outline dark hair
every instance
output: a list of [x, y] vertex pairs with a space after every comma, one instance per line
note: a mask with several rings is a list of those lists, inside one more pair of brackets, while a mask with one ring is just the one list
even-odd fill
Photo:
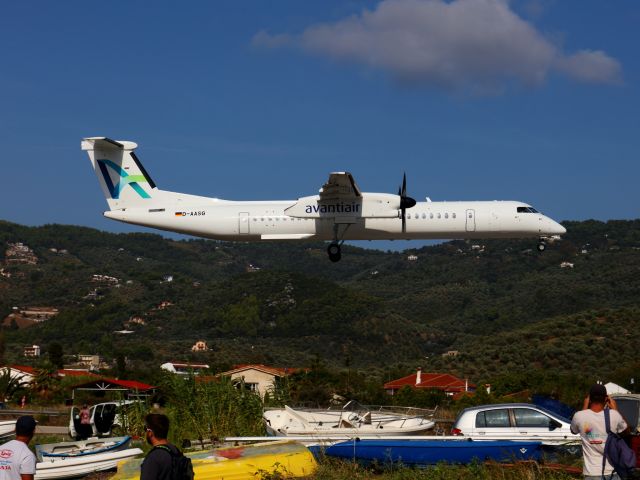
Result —
[[589, 395], [589, 402], [594, 403], [604, 404], [607, 396], [607, 390], [603, 385], [599, 384], [595, 384], [590, 388]]
[[35, 419], [31, 416], [22, 416], [17, 419], [15, 429], [17, 436], [30, 436], [34, 434], [36, 427], [36, 423]]
[[169, 427], [169, 420], [167, 416], [162, 414], [148, 414], [145, 418], [146, 427], [152, 431], [154, 435], [157, 439], [166, 439], [168, 435]]

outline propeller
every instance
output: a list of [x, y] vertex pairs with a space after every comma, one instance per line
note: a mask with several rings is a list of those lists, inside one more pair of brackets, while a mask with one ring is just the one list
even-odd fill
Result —
[[400, 206], [402, 222], [402, 233], [406, 233], [406, 209], [411, 208], [416, 205], [416, 200], [406, 195], [406, 172], [403, 176], [403, 181], [401, 186], [398, 191], [398, 196], [400, 196]]

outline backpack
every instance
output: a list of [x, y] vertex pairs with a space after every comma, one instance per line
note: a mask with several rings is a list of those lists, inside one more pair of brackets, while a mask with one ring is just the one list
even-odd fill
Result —
[[176, 454], [173, 449], [165, 445], [157, 445], [153, 448], [161, 449], [166, 451], [171, 455], [172, 463], [172, 474], [171, 476], [172, 480], [194, 480], [194, 473], [191, 459], [187, 457], [178, 449]]
[[623, 438], [618, 434], [611, 431], [610, 424], [610, 410], [605, 408], [604, 412], [606, 431], [608, 434], [604, 449], [603, 464], [603, 474], [604, 476], [605, 458], [613, 467], [615, 472], [623, 479], [629, 478], [633, 473], [636, 466], [636, 454], [627, 444]]

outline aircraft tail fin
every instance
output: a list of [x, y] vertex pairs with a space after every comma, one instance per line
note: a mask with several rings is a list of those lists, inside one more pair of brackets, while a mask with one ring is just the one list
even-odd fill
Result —
[[154, 196], [157, 197], [159, 192], [155, 184], [144, 168], [134, 152], [137, 147], [136, 143], [128, 141], [117, 141], [104, 137], [91, 137], [82, 139], [81, 148], [87, 152], [109, 206], [111, 210], [124, 209], [128, 207], [145, 207], [154, 203]]

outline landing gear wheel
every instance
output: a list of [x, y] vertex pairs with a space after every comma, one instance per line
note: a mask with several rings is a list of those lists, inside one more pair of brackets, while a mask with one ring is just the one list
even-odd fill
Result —
[[341, 258], [341, 248], [339, 244], [335, 243], [331, 243], [328, 247], [327, 250], [329, 257], [330, 261], [334, 262], [338, 262]]
[[537, 246], [537, 250], [540, 252], [543, 252], [546, 248], [546, 243], [542, 241], [540, 241]]

